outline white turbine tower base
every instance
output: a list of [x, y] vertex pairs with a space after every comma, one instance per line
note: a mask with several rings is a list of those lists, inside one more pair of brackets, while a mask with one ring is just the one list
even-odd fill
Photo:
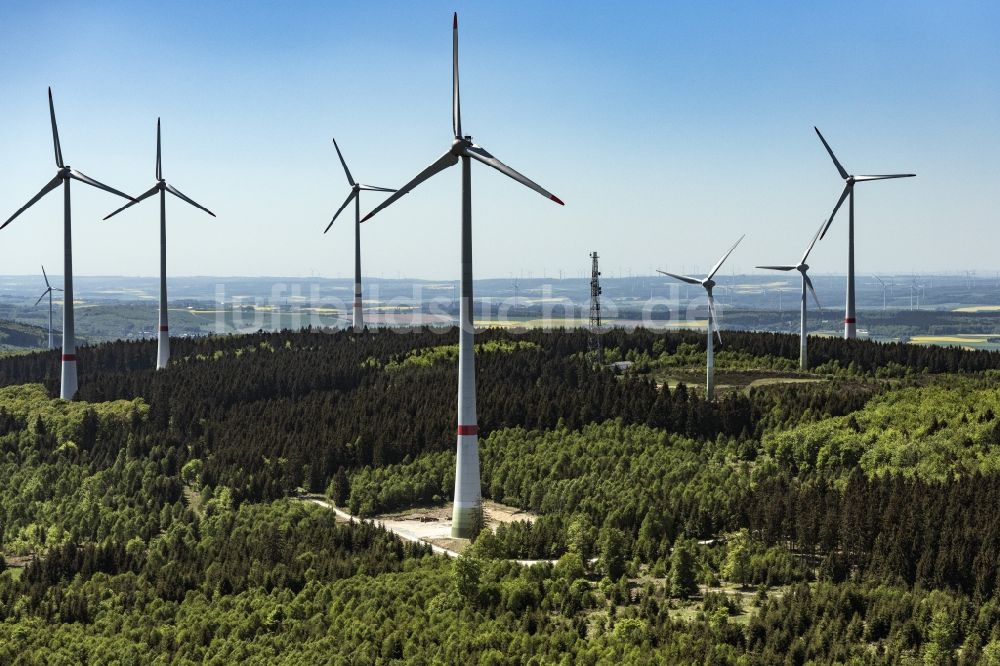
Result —
[[712, 287], [706, 287], [708, 296], [708, 313], [707, 332], [706, 355], [706, 393], [707, 399], [712, 400], [714, 397], [714, 338], [713, 333], [717, 333], [720, 337], [720, 345], [721, 343], [721, 333], [718, 333], [717, 328], [718, 324], [714, 316], [714, 301]]
[[359, 332], [363, 330], [364, 326], [363, 313], [363, 302], [361, 278], [361, 259], [360, 236], [360, 197], [355, 197], [355, 275], [354, 294], [352, 310], [352, 327], [355, 332]]
[[434, 163], [420, 173], [361, 220], [366, 221], [435, 174], [462, 161], [462, 168], [460, 329], [459, 334], [459, 378], [458, 382], [456, 472], [452, 527], [452, 536], [456, 538], [475, 538], [477, 529], [482, 526], [482, 506], [478, 446], [474, 346], [471, 191], [471, 159], [478, 160], [561, 205], [561, 200], [518, 172], [499, 161], [484, 149], [472, 143], [472, 137], [462, 135], [458, 69], [458, 30], [456, 13], [453, 20], [453, 123], [454, 139], [448, 151]]
[[1, 230], [46, 195], [57, 188], [62, 184], [64, 193], [64, 280], [65, 298], [63, 312], [63, 346], [61, 360], [61, 375], [60, 398], [67, 400], [72, 400], [78, 389], [74, 327], [74, 318], [72, 272], [71, 204], [70, 181], [74, 179], [84, 183], [133, 201], [129, 195], [103, 184], [64, 164], [58, 133], [51, 88], [49, 88], [48, 95], [55, 159], [58, 170], [56, 176], [47, 184], [32, 199], [13, 214], [0, 228]]
[[182, 200], [214, 217], [214, 213], [194, 201], [166, 182], [162, 174], [160, 118], [157, 123], [156, 183], [147, 191], [129, 203], [107, 215], [102, 219], [107, 220], [135, 204], [154, 195], [159, 193], [160, 215], [160, 251], [159, 255], [160, 265], [158, 329], [158, 344], [156, 366], [157, 370], [165, 369], [168, 365], [170, 356], [170, 347], [168, 317], [166, 246], [166, 193], [170, 193]]
[[70, 179], [66, 177], [63, 181], [64, 193], [64, 297], [63, 320], [63, 345], [61, 359], [60, 398], [64, 400], [73, 400], [78, 390], [78, 383], [76, 359], [72, 267], [71, 201]]
[[[157, 357], [156, 370], [165, 369], [169, 363], [170, 353], [167, 288], [166, 275], [166, 216], [165, 189], [160, 189], [159, 193], [160, 217], [160, 268]], [[160, 140], [160, 125], [158, 120], [157, 132], [158, 146], [158, 161], [157, 168], [160, 168], [159, 160]]]
[[452, 536], [464, 538], [475, 538], [475, 532], [482, 524], [482, 513], [478, 440], [474, 346], [474, 316], [471, 209], [471, 164], [469, 156], [462, 156], [461, 186], [462, 208], [461, 233], [461, 248], [462, 262], [461, 273], [459, 365], [457, 415], [456, 474], [452, 522]]

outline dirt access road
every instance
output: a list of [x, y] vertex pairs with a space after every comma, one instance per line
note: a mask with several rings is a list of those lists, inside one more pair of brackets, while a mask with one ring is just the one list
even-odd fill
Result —
[[[396, 513], [382, 515], [367, 519], [354, 516], [338, 508], [325, 497], [316, 495], [302, 496], [303, 501], [311, 502], [335, 513], [337, 517], [345, 521], [366, 522], [381, 526], [404, 540], [429, 545], [436, 554], [452, 557], [458, 557], [470, 542], [465, 539], [456, 539], [451, 537], [451, 506], [418, 508]], [[494, 529], [500, 523], [512, 522], [521, 520], [534, 521], [535, 515], [487, 500], [483, 505], [487, 526]], [[519, 564], [530, 566], [544, 561], [553, 562], [555, 560], [516, 560]]]

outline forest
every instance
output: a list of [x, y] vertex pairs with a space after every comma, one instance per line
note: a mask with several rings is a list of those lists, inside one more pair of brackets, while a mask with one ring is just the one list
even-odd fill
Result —
[[1000, 388], [1000, 353], [817, 337], [809, 340], [814, 369], [799, 373], [797, 336], [728, 331], [716, 361], [720, 371], [768, 380], [735, 385], [711, 402], [676, 377], [704, 369], [704, 337], [700, 333], [611, 330], [604, 335], [605, 360], [631, 360], [624, 372], [596, 362], [584, 330], [485, 331], [476, 336], [482, 496], [535, 516], [486, 530], [454, 561], [359, 520], [345, 522], [307, 497], [324, 497], [360, 519], [415, 507], [447, 507], [453, 482], [457, 334], [451, 328], [356, 333], [306, 330], [176, 339], [170, 368], [154, 372], [152, 342], [113, 342], [81, 347], [79, 400], [57, 400], [58, 354], [54, 351], [0, 358], [0, 542], [0, 664], [447, 663], [1000, 664]]

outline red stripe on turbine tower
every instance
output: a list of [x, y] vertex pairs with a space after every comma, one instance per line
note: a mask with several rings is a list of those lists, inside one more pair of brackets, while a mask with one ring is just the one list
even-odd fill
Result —
[[163, 325], [159, 327], [159, 331], [163, 332], [167, 332], [169, 329], [167, 325]]
[[75, 362], [76, 360], [75, 354], [62, 354], [61, 359], [64, 362]]
[[457, 433], [459, 436], [478, 435], [478, 425], [459, 425], [457, 428]]
[[845, 318], [844, 322], [848, 324], [852, 324], [856, 323], [856, 318]]

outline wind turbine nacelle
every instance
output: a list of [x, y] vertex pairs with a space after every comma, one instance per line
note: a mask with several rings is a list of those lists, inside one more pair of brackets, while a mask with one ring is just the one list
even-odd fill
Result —
[[713, 279], [706, 279], [702, 284], [710, 293], [712, 289], [716, 284]]
[[453, 140], [450, 151], [453, 154], [457, 156], [461, 156], [465, 148], [472, 145], [472, 140], [471, 136], [467, 136], [463, 138], [457, 137]]

